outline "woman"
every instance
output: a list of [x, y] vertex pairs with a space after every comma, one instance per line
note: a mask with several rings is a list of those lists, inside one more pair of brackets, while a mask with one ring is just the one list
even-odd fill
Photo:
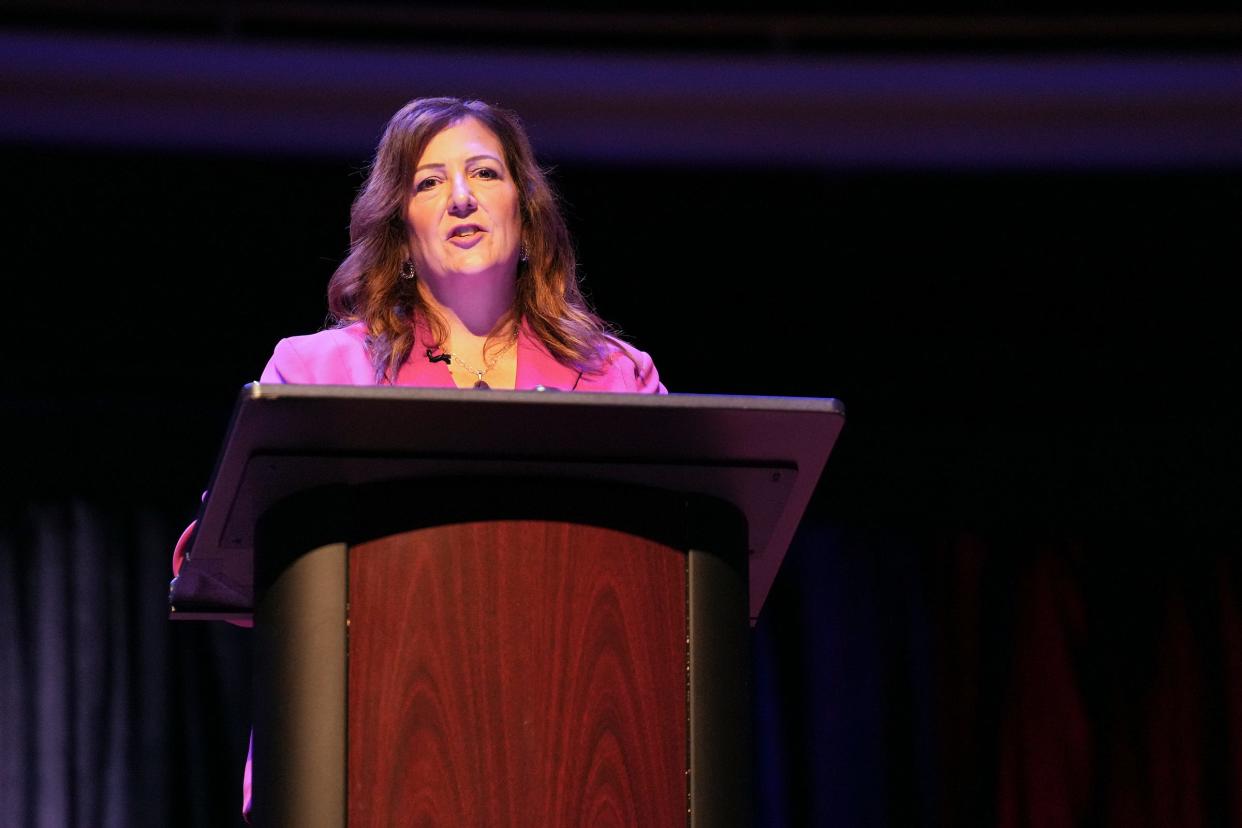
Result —
[[[329, 305], [336, 326], [314, 334], [281, 339], [262, 374], [262, 383], [383, 384], [411, 386], [667, 393], [649, 356], [621, 340], [587, 305], [578, 287], [574, 254], [563, 217], [517, 116], [479, 101], [442, 97], [411, 100], [390, 119], [378, 146], [372, 167], [351, 211], [351, 251], [329, 282]], [[176, 576], [195, 526], [190, 524], [175, 547], [172, 567]], [[251, 760], [248, 755], [243, 786], [243, 813], [250, 814]]]
[[562, 215], [516, 115], [479, 101], [426, 97], [409, 102], [391, 118], [380, 141], [371, 170], [351, 210], [351, 250], [329, 283], [329, 305], [336, 327], [316, 334], [281, 340], [262, 375], [261, 382], [403, 385], [441, 387], [666, 392], [649, 357], [620, 340], [586, 304], [578, 287], [574, 254]]

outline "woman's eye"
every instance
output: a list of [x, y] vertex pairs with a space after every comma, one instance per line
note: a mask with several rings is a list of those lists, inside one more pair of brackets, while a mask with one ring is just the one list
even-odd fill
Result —
[[431, 176], [420, 181], [416, 185], [416, 191], [425, 191], [430, 189], [438, 183], [438, 179]]
[[494, 170], [485, 167], [476, 170], [475, 175], [481, 178], [490, 180], [499, 178], [499, 174]]

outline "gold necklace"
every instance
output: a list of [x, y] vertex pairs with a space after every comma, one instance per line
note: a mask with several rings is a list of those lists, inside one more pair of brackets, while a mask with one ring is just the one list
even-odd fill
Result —
[[503, 355], [514, 346], [517, 340], [517, 331], [515, 330], [508, 342], [487, 361], [481, 370], [471, 367], [461, 356], [451, 352], [445, 353], [447, 363], [452, 367], [454, 360], [466, 371], [475, 375], [476, 380], [472, 388], [479, 389], [490, 389], [490, 385], [483, 379], [484, 375], [491, 371]]

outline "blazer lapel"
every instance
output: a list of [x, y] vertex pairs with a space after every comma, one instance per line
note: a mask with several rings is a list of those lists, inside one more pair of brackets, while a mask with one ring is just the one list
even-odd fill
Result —
[[515, 390], [531, 390], [541, 385], [549, 389], [566, 390], [574, 390], [581, 372], [559, 363], [534, 336], [524, 322], [517, 343], [517, 368], [515, 386]]
[[410, 354], [399, 370], [395, 385], [434, 388], [457, 388], [445, 361], [440, 361], [433, 363], [426, 358], [427, 343], [432, 341], [429, 329], [421, 319], [416, 323], [414, 345]]

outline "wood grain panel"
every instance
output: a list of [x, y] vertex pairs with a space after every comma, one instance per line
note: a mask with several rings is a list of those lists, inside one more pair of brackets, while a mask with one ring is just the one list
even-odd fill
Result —
[[609, 529], [545, 521], [493, 521], [423, 529], [358, 545], [350, 553], [349, 725], [348, 807], [351, 826], [685, 826], [687, 786], [685, 556], [681, 551]]

